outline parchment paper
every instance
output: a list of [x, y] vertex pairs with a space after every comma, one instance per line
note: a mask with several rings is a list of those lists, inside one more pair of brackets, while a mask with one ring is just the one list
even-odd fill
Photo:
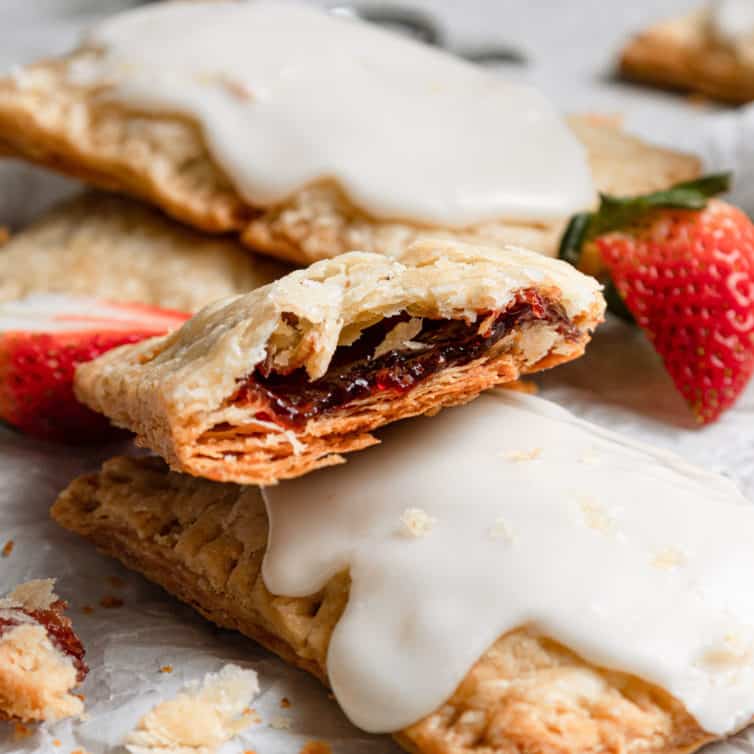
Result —
[[[0, 594], [28, 578], [56, 576], [59, 593], [71, 603], [70, 613], [87, 648], [91, 672], [81, 690], [86, 696], [87, 718], [42, 727], [17, 741], [10, 726], [0, 727], [0, 752], [70, 752], [79, 747], [93, 754], [124, 751], [119, 744], [143, 713], [159, 700], [173, 695], [186, 680], [198, 678], [230, 661], [255, 668], [263, 691], [255, 706], [264, 721], [222, 750], [231, 753], [252, 749], [259, 754], [294, 754], [310, 739], [326, 740], [337, 754], [395, 754], [399, 748], [386, 737], [369, 736], [351, 727], [322, 686], [235, 634], [217, 630], [158, 589], [93, 550], [88, 544], [61, 530], [48, 519], [49, 505], [70, 479], [118, 452], [135, 452], [127, 445], [86, 451], [34, 442], [0, 429], [0, 547], [12, 539], [13, 552], [0, 560]], [[688, 6], [684, 1], [623, 3], [592, 0], [568, 3], [548, 2], [421, 0], [413, 4], [434, 12], [444, 25], [451, 45], [511, 42], [528, 54], [530, 66], [501, 70], [506, 76], [534, 81], [565, 110], [623, 114], [627, 127], [657, 141], [698, 151], [712, 168], [735, 167], [740, 177], [733, 198], [754, 213], [754, 111], [692, 105], [686, 99], [616, 83], [608, 78], [612, 57], [630, 29]], [[718, 424], [698, 430], [643, 335], [619, 322], [611, 321], [601, 328], [583, 359], [538, 378], [541, 394], [600, 424], [671, 449], [693, 461], [732, 476], [754, 502], [754, 386]], [[66, 48], [89, 18], [119, 3], [90, 0], [0, 0], [0, 67]], [[73, 190], [71, 183], [24, 165], [0, 163], [0, 223], [20, 227], [57, 197]], [[713, 747], [716, 752], [754, 752], [754, 736], [747, 733]], [[100, 601], [113, 596], [124, 602], [121, 607], [103, 608]], [[280, 708], [283, 696], [291, 700], [291, 708]]]

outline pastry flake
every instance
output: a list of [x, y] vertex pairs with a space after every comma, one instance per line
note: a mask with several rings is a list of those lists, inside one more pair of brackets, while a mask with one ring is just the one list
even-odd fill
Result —
[[[221, 481], [267, 484], [343, 461], [342, 455], [378, 442], [370, 432], [385, 424], [470, 400], [485, 389], [580, 356], [605, 307], [597, 283], [566, 264], [515, 248], [497, 249], [449, 241], [426, 240], [415, 243], [399, 261], [359, 251], [314, 264], [247, 295], [207, 307], [173, 335], [117, 351], [77, 370], [76, 391], [80, 400], [138, 435], [138, 442], [163, 456], [175, 469]], [[395, 349], [374, 358], [374, 351], [402, 324], [418, 319], [424, 321], [420, 332], [411, 324], [409, 338], [397, 337]]]
[[259, 692], [257, 673], [231, 664], [223, 667], [219, 672], [207, 674], [201, 682], [190, 682], [176, 697], [159, 703], [142, 718], [137, 726], [126, 738], [125, 747], [131, 754], [213, 754], [218, 748], [258, 720], [249, 710], [249, 705]]
[[179, 311], [193, 312], [219, 298], [246, 292], [270, 282], [288, 271], [286, 267], [254, 255], [232, 240], [211, 237], [184, 227], [148, 207], [128, 199], [92, 192], [62, 203], [16, 235], [0, 249], [0, 301], [22, 298], [35, 293], [64, 293], [103, 298], [113, 301], [136, 302]]
[[84, 661], [84, 649], [73, 629], [71, 622], [64, 614], [66, 604], [54, 594], [54, 579], [31, 581], [21, 585], [0, 601], [0, 718], [30, 722], [52, 721], [80, 714], [83, 710], [83, 702], [71, 691], [86, 677], [87, 667]]
[[[153, 580], [220, 626], [238, 630], [327, 683], [327, 649], [332, 632], [348, 601], [349, 581], [346, 573], [335, 576], [320, 593], [300, 598], [278, 598], [265, 589], [260, 570], [267, 539], [267, 520], [261, 496], [255, 488], [214, 483], [173, 473], [157, 458], [118, 458], [107, 461], [100, 472], [76, 479], [60, 496], [51, 513], [58, 523], [95, 543], [97, 547]], [[523, 628], [500, 637], [476, 663], [446, 703], [420, 721], [393, 735], [408, 751], [423, 754], [462, 754], [516, 752], [591, 754], [607, 751], [662, 754], [693, 751], [714, 738], [701, 729], [680, 703], [663, 690], [627, 674], [603, 670], [538, 633]]]

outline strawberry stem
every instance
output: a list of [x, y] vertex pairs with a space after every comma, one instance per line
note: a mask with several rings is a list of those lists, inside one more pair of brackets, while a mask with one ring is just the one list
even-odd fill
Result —
[[615, 197], [600, 193], [600, 206], [596, 212], [580, 213], [572, 217], [561, 240], [559, 257], [577, 266], [580, 258], [584, 243], [604, 234], [632, 225], [650, 211], [661, 208], [696, 210], [704, 209], [709, 198], [729, 190], [731, 182], [731, 173], [717, 173], [690, 181], [679, 183], [667, 189], [636, 197]]

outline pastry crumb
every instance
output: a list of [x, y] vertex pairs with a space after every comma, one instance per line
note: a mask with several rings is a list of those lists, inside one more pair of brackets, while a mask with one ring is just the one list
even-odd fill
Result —
[[164, 665], [160, 667], [160, 672], [162, 673], [166, 673], [168, 674], [173, 672], [173, 668], [172, 665], [167, 664], [169, 665]]
[[299, 754], [332, 754], [332, 748], [326, 741], [312, 740], [305, 743], [301, 749]]
[[127, 750], [133, 754], [171, 754], [179, 750], [183, 754], [212, 754], [222, 745], [255, 722], [248, 704], [260, 692], [256, 672], [233, 665], [226, 665], [217, 673], [207, 674], [201, 682], [195, 681], [188, 683], [176, 697], [159, 703], [142, 718], [135, 730], [128, 735], [125, 744]]
[[245, 83], [231, 77], [227, 76], [223, 79], [222, 83], [225, 89], [237, 99], [244, 101], [251, 101], [254, 99], [254, 95], [252, 91]]
[[32, 735], [32, 730], [26, 725], [17, 721], [14, 723], [13, 740], [18, 741], [27, 738]]
[[247, 707], [243, 712], [243, 716], [249, 719], [251, 724], [260, 724], [262, 721], [261, 715], [255, 709]]
[[427, 535], [437, 521], [431, 516], [421, 508], [407, 508], [401, 516], [401, 534], [406, 537], [419, 538]]
[[752, 644], [743, 640], [736, 634], [731, 633], [724, 637], [724, 641], [705, 650], [702, 655], [698, 664], [712, 671], [722, 671], [735, 669], [750, 664], [754, 655]]
[[602, 503], [590, 497], [582, 497], [579, 502], [579, 506], [583, 515], [584, 521], [588, 527], [602, 533], [610, 533], [613, 529], [614, 523], [612, 519]]
[[63, 743], [59, 740], [61, 739], [54, 739], [52, 742], [53, 746], [58, 747], [60, 747], [62, 744]]
[[90, 615], [94, 613], [94, 609], [91, 605], [85, 605], [81, 607], [81, 612], [87, 615]]
[[280, 707], [284, 709], [290, 708], [292, 706], [290, 701], [287, 697], [283, 697], [280, 701]]
[[0, 226], [0, 246], [6, 243], [10, 238], [10, 233], [9, 229], [5, 226]]
[[277, 730], [289, 730], [291, 727], [291, 719], [284, 717], [278, 717], [273, 719], [270, 723], [270, 727]]
[[117, 589], [121, 589], [125, 587], [126, 583], [123, 579], [117, 576], [112, 576], [108, 578], [108, 582], [112, 588]]
[[540, 447], [529, 450], [519, 450], [507, 451], [503, 453], [505, 459], [514, 462], [521, 462], [535, 460], [541, 456], [543, 449]]
[[684, 553], [675, 547], [666, 547], [656, 553], [651, 562], [654, 567], [663, 570], [670, 570], [682, 566], [686, 564], [686, 557]]
[[515, 539], [515, 535], [512, 529], [505, 519], [501, 516], [496, 519], [494, 524], [489, 531], [490, 537], [497, 540], [502, 540], [510, 543]]
[[55, 579], [36, 579], [24, 583], [18, 586], [6, 597], [0, 599], [0, 608], [20, 608], [32, 611], [50, 609], [58, 599], [54, 591]]
[[9, 557], [12, 553], [15, 546], [14, 540], [8, 540], [4, 545], [0, 551], [0, 555], [3, 557]]
[[113, 609], [122, 607], [124, 605], [124, 601], [120, 598], [113, 595], [107, 595], [99, 601], [100, 606], [106, 609]]

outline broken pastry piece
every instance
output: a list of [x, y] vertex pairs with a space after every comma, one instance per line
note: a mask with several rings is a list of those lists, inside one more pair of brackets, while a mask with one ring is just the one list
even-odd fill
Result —
[[604, 312], [599, 283], [564, 263], [521, 249], [473, 246], [453, 241], [426, 240], [415, 243], [399, 261], [357, 251], [316, 263], [247, 295], [207, 307], [172, 335], [117, 350], [77, 369], [75, 388], [78, 399], [136, 433], [138, 442], [163, 456], [174, 469], [221, 481], [268, 484], [343, 461], [342, 454], [377, 443], [372, 431], [390, 422], [471, 400], [485, 389], [579, 357]]
[[256, 722], [258, 718], [248, 707], [259, 691], [256, 671], [229, 664], [216, 673], [209, 673], [202, 680], [189, 682], [175, 698], [166, 700], [158, 704], [143, 717], [136, 728], [127, 737], [125, 747], [132, 754], [157, 754], [161, 752], [170, 752], [190, 754], [213, 754], [225, 743]]
[[293, 4], [215, 2], [157, 4], [113, 17], [94, 29], [75, 53], [32, 65], [0, 80], [0, 153], [23, 158], [103, 187], [135, 196], [204, 231], [234, 233], [249, 247], [302, 265], [356, 249], [394, 255], [430, 228], [475, 242], [522, 245], [554, 256], [569, 215], [592, 206], [597, 190], [616, 195], [644, 194], [699, 175], [698, 158], [649, 144], [588, 117], [564, 120], [538, 91], [511, 84], [442, 53], [364, 25]]
[[84, 679], [88, 670], [84, 660], [85, 651], [73, 629], [70, 619], [63, 614], [67, 604], [54, 595], [54, 580], [35, 580], [21, 585], [0, 601], [0, 718], [19, 720], [23, 722], [52, 721], [79, 714], [84, 710], [81, 698], [71, 692]]
[[754, 13], [748, 0], [712, 0], [705, 5], [683, 15], [660, 22], [642, 31], [631, 39], [621, 53], [620, 70], [626, 77], [657, 86], [699, 93], [721, 101], [739, 104], [754, 101]]
[[66, 293], [123, 302], [134, 302], [191, 313], [220, 298], [249, 291], [270, 282], [288, 271], [285, 266], [255, 255], [232, 240], [207, 236], [184, 227], [155, 210], [131, 200], [101, 193], [91, 192], [60, 204], [27, 228], [17, 233], [0, 250], [0, 301], [22, 298], [34, 293]]

